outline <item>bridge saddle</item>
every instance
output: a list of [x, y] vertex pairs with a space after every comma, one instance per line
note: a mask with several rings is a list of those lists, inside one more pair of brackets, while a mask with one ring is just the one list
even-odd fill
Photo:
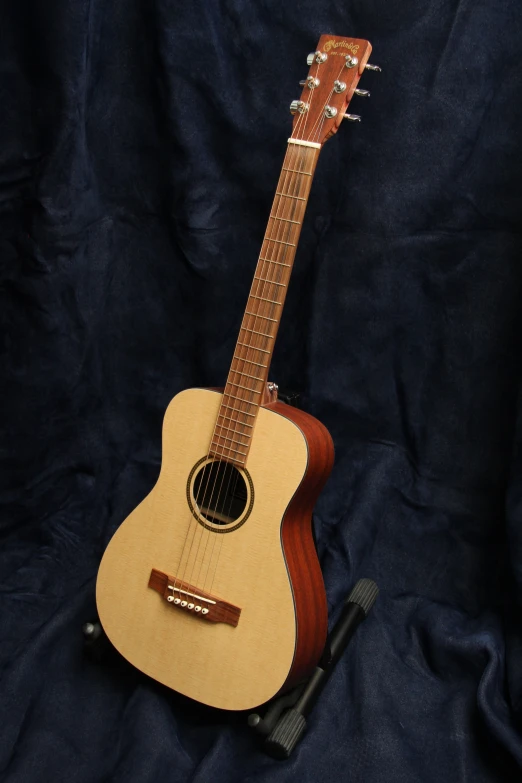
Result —
[[234, 627], [238, 625], [241, 609], [236, 606], [173, 576], [152, 568], [148, 586], [158, 592], [170, 604], [175, 607], [189, 612], [202, 619], [216, 623], [222, 622]]

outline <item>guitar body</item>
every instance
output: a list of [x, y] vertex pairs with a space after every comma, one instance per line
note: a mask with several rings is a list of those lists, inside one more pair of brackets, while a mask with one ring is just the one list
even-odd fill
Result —
[[[326, 428], [308, 414], [278, 402], [259, 409], [246, 467], [242, 471], [246, 493], [245, 507], [233, 522], [223, 523], [222, 528], [205, 523], [205, 517], [194, 515], [193, 487], [198, 475], [198, 464], [205, 463], [223, 395], [215, 390], [191, 389], [178, 394], [167, 408], [163, 428], [163, 455], [160, 476], [153, 490], [119, 527], [105, 551], [97, 579], [97, 602], [101, 623], [111, 642], [128, 661], [152, 678], [197, 701], [222, 709], [243, 710], [257, 706], [304, 678], [316, 664], [324, 646], [327, 628], [327, 609], [323, 582], [312, 536], [310, 513], [333, 465], [333, 444]], [[240, 610], [238, 623], [211, 622], [172, 603], [148, 583], [153, 569], [192, 584], [196, 604], [200, 594], [222, 599]]]

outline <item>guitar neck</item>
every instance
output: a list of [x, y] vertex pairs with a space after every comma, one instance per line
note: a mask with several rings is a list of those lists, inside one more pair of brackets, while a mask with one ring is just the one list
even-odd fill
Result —
[[320, 144], [290, 139], [277, 186], [275, 195], [231, 365], [211, 446], [211, 453], [241, 465], [245, 464], [258, 410], [262, 401], [275, 343], [314, 173], [321, 146]]

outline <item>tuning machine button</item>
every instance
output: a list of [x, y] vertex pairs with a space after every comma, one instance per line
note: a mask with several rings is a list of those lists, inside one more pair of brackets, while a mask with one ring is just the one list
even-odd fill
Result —
[[328, 57], [328, 55], [319, 51], [311, 53], [307, 56], [307, 63], [310, 67], [314, 62], [320, 64], [326, 61]]
[[309, 104], [303, 101], [299, 100], [293, 100], [290, 105], [290, 113], [294, 115], [299, 112], [299, 113], [304, 114], [309, 108]]
[[360, 122], [362, 117], [358, 115], [345, 113], [344, 116], [343, 114], [344, 119], [354, 122]]
[[382, 72], [382, 70], [379, 66], [370, 64], [371, 63], [366, 63], [365, 68], [367, 70], [373, 71], [376, 72]]
[[359, 97], [364, 97], [368, 98], [370, 97], [370, 93], [368, 90], [360, 89], [355, 89], [353, 93]]
[[311, 76], [308, 76], [306, 80], [301, 80], [299, 83], [301, 87], [307, 86], [311, 90], [320, 85], [320, 80]]

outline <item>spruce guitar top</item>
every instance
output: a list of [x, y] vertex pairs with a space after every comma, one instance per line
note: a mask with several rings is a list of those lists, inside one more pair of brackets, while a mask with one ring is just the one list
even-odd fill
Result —
[[332, 440], [324, 425], [308, 414], [277, 401], [277, 388], [266, 381], [314, 172], [323, 143], [336, 132], [343, 119], [360, 119], [346, 112], [353, 94], [368, 95], [356, 86], [367, 64], [372, 46], [365, 40], [322, 35], [316, 51], [308, 56], [309, 72], [300, 98], [290, 105], [295, 118], [226, 384], [223, 390], [197, 388], [180, 392], [170, 403], [164, 416], [162, 466], [156, 486], [115, 532], [105, 552], [99, 569], [96, 591], [99, 616], [108, 638], [125, 658], [144, 673], [182, 694], [214, 707], [238, 710], [254, 708], [308, 676], [323, 651], [327, 629], [327, 608], [323, 581], [312, 537], [311, 510], [332, 468], [334, 454]]

